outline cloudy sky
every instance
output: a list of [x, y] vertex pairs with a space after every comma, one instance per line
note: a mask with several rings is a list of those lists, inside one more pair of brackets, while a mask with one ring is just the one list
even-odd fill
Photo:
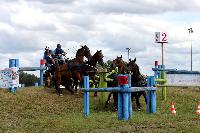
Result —
[[[127, 60], [127, 52], [126, 48], [131, 48], [130, 53], [131, 58], [137, 58], [137, 62], [143, 74], [153, 74], [151, 69], [154, 65], [154, 61], [157, 60], [161, 63], [161, 45], [156, 43], [155, 42], [155, 32], [166, 32], [168, 41], [170, 43], [164, 45], [165, 65], [169, 68], [174, 68], [190, 70], [190, 47], [192, 41], [193, 51], [193, 70], [200, 70], [200, 50], [199, 46], [200, 38], [200, 0], [172, 0], [0, 0], [0, 55], [1, 69], [8, 67], [8, 62], [9, 58], [16, 58], [20, 59], [20, 66], [39, 66], [39, 60], [42, 58], [45, 46], [49, 46], [51, 49], [55, 49], [57, 42], [61, 44], [63, 49], [68, 53], [67, 56], [73, 58], [77, 49], [82, 45], [86, 44], [91, 49], [91, 53], [94, 54], [98, 50], [103, 50], [104, 57], [104, 61], [109, 59], [112, 60], [121, 55], [123, 56], [124, 60]], [[188, 28], [192, 28], [194, 32], [189, 34]]]

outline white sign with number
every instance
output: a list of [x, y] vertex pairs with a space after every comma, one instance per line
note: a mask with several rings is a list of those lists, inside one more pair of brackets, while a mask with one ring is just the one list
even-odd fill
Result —
[[167, 33], [163, 32], [155, 32], [155, 42], [158, 43], [162, 43], [162, 42], [166, 43], [167, 41]]

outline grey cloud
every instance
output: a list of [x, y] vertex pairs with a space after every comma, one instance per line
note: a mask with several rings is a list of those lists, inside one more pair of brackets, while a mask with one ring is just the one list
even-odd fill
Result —
[[144, 14], [161, 13], [171, 11], [193, 10], [199, 10], [200, 5], [194, 1], [190, 1], [190, 3], [189, 5], [187, 0], [180, 0], [176, 1], [172, 0], [164, 1], [158, 1], [134, 0], [124, 0], [119, 1], [111, 0], [100, 2], [98, 0], [94, 0], [89, 2], [82, 1], [81, 0], [79, 4], [81, 8], [79, 9], [84, 9], [90, 11], [88, 12], [115, 13], [131, 13], [136, 14], [134, 13]]
[[42, 3], [49, 4], [63, 4], [72, 3], [76, 1], [77, 0], [28, 0], [30, 1], [37, 2], [37, 1]]
[[1, 47], [0, 52], [3, 53], [14, 53], [27, 52], [31, 52], [35, 51], [39, 48], [38, 43], [36, 38], [36, 40], [34, 39], [32, 34], [24, 34], [19, 32], [13, 35], [5, 33], [0, 33], [1, 38], [0, 39]]

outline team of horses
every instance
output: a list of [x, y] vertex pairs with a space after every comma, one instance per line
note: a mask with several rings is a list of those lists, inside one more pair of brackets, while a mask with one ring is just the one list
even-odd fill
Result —
[[[91, 56], [90, 49], [85, 45], [86, 46], [81, 46], [81, 48], [77, 50], [76, 56], [73, 60], [66, 59], [64, 63], [58, 66], [56, 66], [55, 62], [52, 58], [51, 64], [48, 68], [45, 73], [45, 84], [48, 88], [49, 87], [53, 84], [54, 87], [57, 91], [59, 96], [62, 96], [62, 90], [59, 85], [65, 86], [64, 87], [77, 95], [78, 91], [77, 87], [83, 84], [83, 76], [87, 74], [92, 81], [92, 82], [97, 88], [98, 86], [95, 76], [97, 73], [98, 75], [97, 64], [99, 64], [99, 66], [104, 67], [103, 56], [102, 50], [97, 50], [95, 54]], [[110, 72], [114, 69], [118, 68], [118, 74], [123, 74], [127, 73], [131, 74], [132, 82], [131, 81], [131, 86], [146, 86], [146, 82], [145, 78], [140, 72], [139, 67], [136, 63], [136, 58], [132, 61], [131, 58], [127, 64], [123, 61], [122, 56], [120, 56], [113, 60], [109, 67]], [[132, 99], [135, 97], [137, 108], [139, 111], [141, 106], [139, 100], [140, 96], [143, 95], [145, 99], [145, 103], [146, 101], [146, 95], [145, 91], [140, 91], [142, 92], [132, 92]], [[114, 104], [113, 108], [117, 111], [117, 93], [111, 92], [108, 96], [105, 107], [107, 107], [112, 95], [113, 95]], [[112, 78], [116, 80], [117, 75], [114, 75]], [[84, 62], [84, 57], [88, 59]]]

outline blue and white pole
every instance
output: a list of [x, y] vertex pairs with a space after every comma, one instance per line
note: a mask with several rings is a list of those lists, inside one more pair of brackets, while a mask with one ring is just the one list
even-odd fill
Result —
[[11, 80], [9, 82], [9, 89], [8, 87], [9, 92], [16, 92], [17, 89], [19, 85], [19, 72], [18, 74], [19, 66], [19, 59], [9, 59], [9, 67], [11, 70], [10, 69], [11, 73]]
[[43, 78], [44, 70], [41, 68], [45, 67], [45, 61], [46, 60], [42, 59], [40, 61], [40, 69], [41, 67], [40, 72], [40, 86], [43, 86]]

